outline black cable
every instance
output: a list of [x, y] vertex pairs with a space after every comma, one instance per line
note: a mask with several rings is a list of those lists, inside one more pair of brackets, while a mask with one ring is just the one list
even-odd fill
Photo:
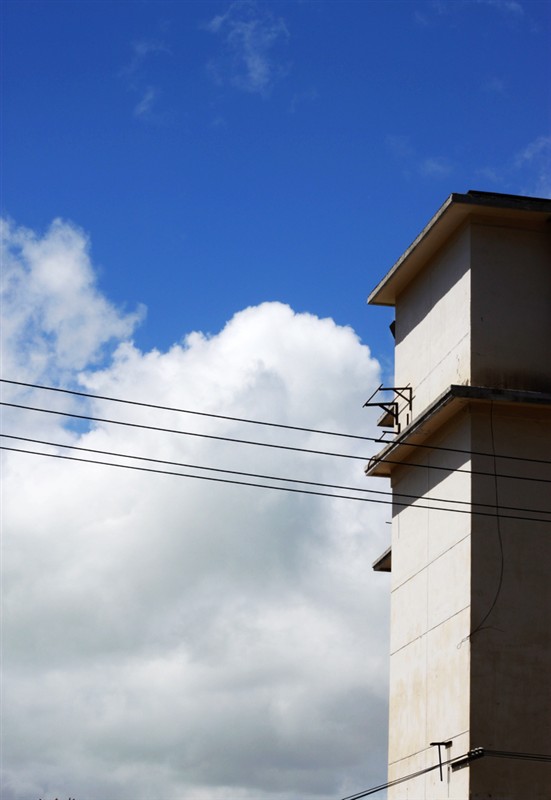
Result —
[[[458, 467], [452, 467], [430, 464], [422, 464], [405, 461], [396, 460], [374, 456], [369, 459], [366, 471], [372, 469], [377, 463], [390, 464], [402, 466], [424, 468], [434, 470], [483, 476], [494, 477], [495, 472], [486, 472], [478, 470], [465, 469]], [[551, 483], [551, 479], [499, 473], [496, 477], [514, 480], [519, 480], [538, 483]], [[416, 448], [420, 445], [410, 444], [411, 448]], [[486, 457], [490, 454], [484, 454]]]
[[45, 390], [68, 394], [86, 398], [102, 400], [153, 409], [200, 416], [228, 421], [258, 425], [296, 431], [368, 441], [379, 442], [376, 438], [304, 427], [225, 415], [143, 402], [100, 395], [61, 388], [17, 381], [0, 378], [0, 382], [32, 388]]
[[[50, 386], [0, 378], [0, 382], [21, 386], [72, 395], [92, 399], [96, 399], [154, 409], [200, 416], [243, 423], [339, 437], [385, 444], [385, 442], [379, 438], [284, 424], [199, 411], [107, 396]], [[469, 455], [490, 456], [491, 454], [484, 452], [419, 443], [415, 444], [404, 443], [408, 446]], [[551, 464], [550, 460], [502, 454], [496, 457], [501, 459], [522, 461], [547, 465]], [[401, 443], [399, 436], [390, 443], [397, 445]]]
[[522, 760], [546, 763], [551, 763], [551, 755], [547, 754], [522, 753], [516, 752], [484, 749], [484, 755], [490, 757]]
[[90, 416], [63, 411], [59, 411], [0, 401], [0, 405], [27, 410], [63, 416], [90, 421], [124, 426], [160, 432], [190, 436], [234, 443], [245, 444], [312, 454], [317, 454], [366, 461], [366, 457], [317, 450], [284, 445], [247, 440], [168, 428]]
[[[48, 441], [8, 434], [0, 433], [0, 437], [31, 443], [97, 454], [180, 467], [235, 475], [239, 476], [310, 485], [318, 487], [377, 494], [391, 497], [392, 492], [342, 485], [330, 484], [302, 479], [296, 479], [277, 476], [246, 472], [237, 470], [211, 467], [131, 454], [85, 447]], [[402, 496], [417, 499], [415, 495], [400, 495]], [[450, 501], [455, 502], [467, 503], [469, 501]], [[525, 509], [513, 509], [521, 511], [528, 511]]]
[[500, 508], [498, 490], [498, 483], [497, 468], [495, 452], [495, 439], [493, 415], [493, 401], [491, 401], [490, 408], [490, 432], [492, 449], [494, 453], [493, 461], [494, 465], [494, 483], [497, 537], [500, 555], [500, 572], [497, 586], [493, 600], [488, 610], [480, 622], [470, 634], [468, 638], [471, 639], [477, 633], [490, 626], [483, 626], [488, 619], [496, 606], [502, 588], [504, 575], [504, 551], [503, 540], [500, 523]]
[[[0, 405], [21, 409], [95, 422], [99, 422], [159, 432], [190, 436], [234, 443], [298, 452], [358, 460], [367, 461], [371, 464], [378, 462], [376, 458], [307, 448], [254, 441], [181, 430], [111, 419], [78, 414], [72, 412], [41, 408], [20, 404], [0, 401]], [[408, 462], [407, 467], [415, 467], [476, 475], [494, 476], [494, 473], [458, 468]], [[541, 483], [551, 483], [551, 479], [514, 475], [505, 475], [501, 474], [497, 477]], [[406, 462], [398, 461], [385, 458], [383, 462], [402, 465]]]
[[[4, 433], [0, 433], [0, 437], [11, 439], [24, 442], [80, 451], [90, 453], [143, 461], [171, 466], [217, 472], [245, 477], [250, 477], [268, 480], [274, 480], [315, 486], [319, 487], [366, 493], [392, 497], [396, 500], [405, 498], [414, 501], [420, 499], [419, 495], [349, 486], [322, 482], [253, 473], [230, 469], [216, 468], [188, 463], [105, 450], [43, 440]], [[519, 507], [501, 506], [505, 510], [526, 513], [551, 514], [551, 510], [537, 509], [530, 509]], [[432, 502], [472, 506], [472, 502], [442, 498], [431, 497], [427, 498]], [[421, 508], [429, 508], [433, 510], [439, 510], [452, 511], [457, 510], [428, 506], [415, 506]], [[489, 503], [476, 503], [477, 507], [495, 508], [495, 504]], [[410, 507], [414, 504], [402, 504]]]
[[387, 782], [385, 783], [346, 797], [341, 800], [359, 800], [362, 798], [393, 787], [438, 769], [442, 766], [447, 766], [452, 764], [456, 761], [467, 758], [469, 754], [465, 754], [462, 756], [456, 757], [447, 761], [436, 764], [418, 771]]
[[23, 453], [33, 455], [100, 465], [145, 472], [159, 474], [223, 483], [284, 491], [299, 494], [304, 494], [377, 503], [382, 504], [391, 504], [391, 501], [378, 500], [369, 498], [342, 495], [310, 490], [279, 486], [275, 486], [200, 475], [196, 475], [136, 466], [75, 457], [29, 450], [0, 446], [0, 450]]
[[[346, 495], [340, 495], [303, 489], [294, 489], [290, 487], [278, 486], [241, 481], [155, 469], [82, 458], [9, 447], [2, 445], [0, 449], [7, 451], [80, 462], [121, 468], [152, 473], [169, 475], [224, 483], [285, 491], [300, 494], [305, 494], [323, 496], [381, 504], [429, 510], [472, 515], [494, 517], [495, 515], [488, 512], [479, 512], [471, 510], [445, 508], [403, 503], [392, 500], [384, 500]], [[507, 519], [551, 524], [551, 520], [532, 517], [526, 517], [514, 515], [501, 516]]]
[[344, 798], [341, 800], [357, 800], [395, 786], [421, 776], [437, 769], [443, 766], [452, 766], [457, 763], [463, 761], [467, 764], [482, 757], [494, 757], [512, 759], [518, 759], [543, 763], [551, 763], [551, 755], [547, 755], [528, 753], [519, 753], [507, 751], [488, 750], [484, 748], [476, 748], [463, 755], [455, 757], [432, 766], [393, 780], [380, 785]]

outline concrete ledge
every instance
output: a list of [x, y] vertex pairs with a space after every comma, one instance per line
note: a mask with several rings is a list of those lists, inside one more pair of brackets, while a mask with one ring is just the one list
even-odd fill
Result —
[[463, 408], [473, 403], [485, 403], [492, 402], [508, 405], [528, 405], [551, 410], [551, 393], [543, 393], [530, 391], [459, 385], [452, 385], [442, 394], [394, 440], [389, 443], [381, 452], [371, 458], [365, 469], [366, 476], [390, 477], [396, 462], [401, 462], [414, 451], [416, 446], [423, 444], [429, 436]]

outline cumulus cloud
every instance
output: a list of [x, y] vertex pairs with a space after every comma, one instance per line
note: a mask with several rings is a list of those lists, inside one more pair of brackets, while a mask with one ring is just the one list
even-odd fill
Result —
[[215, 16], [205, 27], [208, 31], [222, 38], [225, 50], [221, 57], [209, 63], [209, 71], [213, 79], [220, 84], [228, 83], [238, 89], [255, 94], [266, 94], [277, 80], [286, 72], [282, 63], [276, 59], [274, 52], [280, 43], [287, 40], [289, 35], [284, 20], [273, 15], [268, 11], [262, 10], [252, 0], [239, 0], [230, 5], [226, 13]]
[[[149, 800], [153, 797], [198, 799], [235, 797], [242, 799], [335, 798], [385, 779], [387, 589], [385, 578], [371, 574], [370, 563], [386, 545], [388, 508], [359, 502], [235, 486], [6, 452], [3, 457], [3, 797], [7, 800], [63, 796]], [[86, 236], [75, 226], [57, 220], [44, 236], [7, 224], [8, 270], [4, 308], [11, 334], [5, 341], [5, 377], [78, 386], [88, 392], [219, 414], [367, 435], [375, 431], [361, 404], [379, 380], [379, 366], [352, 330], [274, 302], [239, 311], [216, 336], [191, 331], [167, 351], [142, 352], [129, 339], [139, 316], [118, 311], [97, 289]], [[369, 487], [362, 473], [363, 461], [176, 435], [97, 422], [80, 430], [58, 418], [13, 409], [5, 424], [14, 435], [33, 436], [39, 419], [42, 440], [197, 465], [348, 486]], [[11, 388], [10, 401], [32, 398], [34, 405], [163, 427], [369, 457], [375, 445], [272, 428], [92, 400], [68, 401], [54, 394]], [[35, 444], [34, 449], [66, 455], [62, 448]], [[172, 470], [213, 475], [197, 469]]]
[[57, 377], [100, 360], [108, 343], [129, 337], [146, 312], [143, 307], [130, 314], [118, 309], [103, 296], [97, 287], [86, 235], [75, 225], [56, 219], [42, 236], [6, 220], [1, 221], [2, 256], [2, 273], [1, 284], [3, 315], [2, 359], [5, 373], [16, 371], [31, 380], [46, 374]]

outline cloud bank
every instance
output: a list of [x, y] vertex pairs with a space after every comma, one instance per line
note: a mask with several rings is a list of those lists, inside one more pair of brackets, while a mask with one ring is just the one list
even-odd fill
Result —
[[[4, 452], [2, 531], [3, 571], [3, 799], [71, 797], [104, 800], [173, 800], [335, 798], [381, 781], [385, 775], [388, 586], [385, 577], [371, 574], [370, 563], [386, 545], [388, 506], [256, 489]], [[128, 313], [113, 306], [97, 286], [87, 238], [76, 226], [57, 220], [43, 236], [9, 223], [4, 226], [4, 378], [74, 386], [89, 392], [221, 414], [368, 435], [374, 433], [361, 403], [379, 381], [379, 366], [351, 329], [274, 302], [242, 310], [216, 335], [191, 332], [167, 351], [141, 352], [130, 339], [144, 311]], [[4, 415], [4, 432], [54, 442], [205, 466], [343, 485], [366, 486], [361, 461], [281, 450], [99, 423], [85, 424], [13, 408]], [[3, 385], [5, 400], [212, 435], [369, 456], [372, 444], [108, 403]], [[35, 449], [64, 455], [61, 447], [26, 445]]]

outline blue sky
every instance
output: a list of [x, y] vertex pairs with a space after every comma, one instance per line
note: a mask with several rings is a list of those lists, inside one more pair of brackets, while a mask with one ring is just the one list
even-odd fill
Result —
[[351, 326], [380, 353], [391, 346], [385, 313], [365, 308], [366, 295], [450, 192], [475, 188], [515, 193], [546, 194], [550, 188], [550, 3], [507, 0], [448, 2], [76, 2], [4, 2], [4, 108], [2, 212], [21, 224], [41, 232], [57, 217], [72, 221], [88, 233], [103, 288], [116, 303], [147, 303], [149, 319], [135, 334], [143, 346], [167, 346], [192, 329], [217, 332], [236, 310], [267, 300], [278, 300]]
[[[247, 426], [233, 417], [376, 438], [376, 409], [362, 409], [365, 400], [392, 372], [391, 310], [366, 307], [367, 295], [451, 192], [473, 189], [551, 197], [550, 3], [509, 0], [378, 2], [115, 2], [3, 0], [2, 9], [2, 377], [222, 416], [204, 418], [0, 384], [6, 401], [103, 419], [89, 424], [19, 408], [3, 408], [3, 441], [36, 453], [2, 452], [2, 798], [55, 800], [335, 800], [385, 782], [388, 708], [389, 581], [370, 566], [389, 545], [391, 515], [387, 481], [365, 478], [363, 466], [380, 445], [355, 438], [330, 439], [310, 431]], [[128, 455], [194, 473], [195, 480], [60, 460], [72, 452], [128, 466]], [[276, 487], [315, 485], [331, 498], [202, 481], [206, 470], [223, 478], [235, 470]], [[189, 437], [104, 422], [111, 419], [220, 437]], [[249, 439], [295, 449], [253, 447], [230, 440]], [[434, 508], [435, 528], [448, 522], [449, 514]]]

